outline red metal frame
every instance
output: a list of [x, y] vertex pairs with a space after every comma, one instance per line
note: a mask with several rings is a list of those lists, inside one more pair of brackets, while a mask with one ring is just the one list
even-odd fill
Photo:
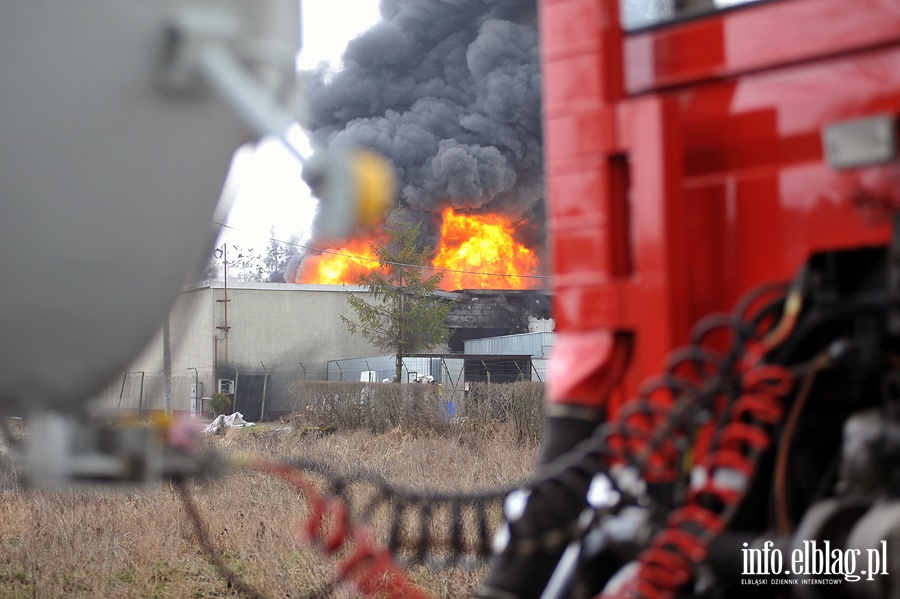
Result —
[[728, 309], [742, 292], [765, 281], [791, 277], [813, 252], [887, 243], [890, 234], [886, 207], [900, 206], [900, 167], [895, 163], [839, 172], [825, 162], [820, 137], [822, 128], [834, 122], [875, 114], [900, 114], [900, 5], [894, 0], [784, 0], [764, 2], [632, 34], [623, 34], [618, 22], [618, 0], [541, 0], [545, 144], [558, 342], [552, 364], [550, 401], [600, 408], [613, 357], [627, 348], [632, 360], [625, 381], [610, 401], [613, 408], [636, 391], [638, 381], [658, 371], [665, 354], [685, 341], [690, 326], [704, 314]]

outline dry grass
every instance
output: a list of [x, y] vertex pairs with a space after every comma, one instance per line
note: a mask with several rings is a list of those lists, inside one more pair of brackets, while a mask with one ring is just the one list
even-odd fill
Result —
[[[0, 472], [0, 597], [230, 597], [235, 595], [206, 560], [173, 487], [165, 483], [141, 490], [82, 489], [25, 491], [17, 487], [7, 468]], [[235, 431], [208, 441], [225, 452], [247, 451], [279, 459], [313, 459], [340, 473], [367, 472], [409, 487], [460, 490], [509, 485], [529, 477], [538, 449], [532, 445], [523, 447], [509, 427], [495, 424], [475, 434], [440, 435], [396, 429], [380, 436], [361, 430], [324, 436], [266, 433], [260, 428]], [[296, 529], [308, 510], [297, 494], [279, 480], [257, 473], [241, 471], [212, 482], [190, 486], [197, 506], [208, 523], [209, 536], [234, 571], [268, 597], [308, 597], [332, 581], [335, 562], [299, 541]], [[440, 573], [418, 565], [411, 573], [435, 597], [461, 597], [469, 595], [485, 571], [454, 568]], [[383, 535], [388, 528], [387, 514], [377, 514], [372, 526]], [[335, 597], [349, 596], [342, 590]]]

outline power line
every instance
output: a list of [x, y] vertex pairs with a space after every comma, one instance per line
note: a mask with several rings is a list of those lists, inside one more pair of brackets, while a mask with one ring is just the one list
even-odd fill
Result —
[[[373, 262], [381, 264], [434, 271], [475, 275], [484, 276], [515, 277], [533, 279], [551, 279], [549, 275], [533, 275], [502, 273], [496, 273], [445, 268], [389, 261], [382, 261], [378, 259], [329, 249], [325, 249], [290, 241], [282, 240], [269, 236], [266, 240], [320, 253], [343, 257], [361, 261]], [[212, 223], [240, 233], [241, 229], [216, 221], [212, 221]]]

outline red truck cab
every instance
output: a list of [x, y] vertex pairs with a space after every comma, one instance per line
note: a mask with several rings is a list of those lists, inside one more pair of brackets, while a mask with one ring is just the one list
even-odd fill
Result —
[[[743, 292], [765, 281], [791, 278], [814, 252], [886, 244], [890, 236], [889, 207], [900, 204], [900, 170], [896, 161], [896, 117], [900, 111], [900, 5], [894, 0], [796, 0], [718, 1], [540, 0], [546, 166], [558, 341], [553, 367], [551, 404], [613, 409], [636, 391], [639, 381], [658, 371], [666, 354], [685, 341], [690, 326], [705, 314], [728, 309]], [[629, 355], [621, 383], [613, 365], [618, 356]]]
[[[739, 586], [748, 573], [741, 551], [760, 540], [787, 551], [811, 539], [870, 549], [900, 526], [886, 511], [899, 506], [893, 480], [900, 477], [900, 451], [884, 450], [886, 436], [900, 433], [900, 195], [897, 118], [900, 113], [900, 2], [885, 0], [540, 0], [545, 162], [557, 337], [547, 399], [542, 469], [527, 489], [525, 507], [507, 511], [508, 532], [478, 599], [564, 597], [572, 579], [606, 597], [689, 597], [697, 566], [706, 566], [706, 596], [758, 597]], [[602, 532], [622, 523], [629, 531], [617, 548], [603, 547], [577, 568], [569, 557], [588, 550], [574, 537], [565, 550], [557, 543], [587, 506], [604, 515], [593, 525]], [[793, 280], [761, 312], [739, 309], [724, 317], [745, 294]], [[647, 524], [627, 524], [617, 513], [635, 476], [649, 484], [634, 493], [631, 505], [653, 513]], [[717, 319], [733, 340], [701, 346], [695, 324]], [[684, 379], [674, 369], [693, 360], [695, 369]], [[853, 505], [861, 493], [887, 500]], [[900, 586], [895, 579], [870, 583]]]

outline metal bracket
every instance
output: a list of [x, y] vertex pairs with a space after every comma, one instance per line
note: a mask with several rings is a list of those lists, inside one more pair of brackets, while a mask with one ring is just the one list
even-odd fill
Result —
[[895, 116], [888, 114], [854, 119], [836, 123], [824, 127], [822, 131], [822, 143], [827, 161], [832, 167], [839, 170], [855, 168], [884, 163], [896, 159], [898, 154]]
[[[286, 133], [296, 121], [295, 116], [245, 62], [249, 59], [257, 63], [286, 62], [267, 46], [247, 34], [240, 19], [231, 11], [225, 8], [199, 7], [185, 7], [176, 12], [168, 26], [165, 52], [159, 82], [164, 92], [183, 97], [201, 94], [211, 89], [228, 102], [245, 124], [258, 136], [275, 136], [304, 165], [307, 160], [288, 139]], [[293, 76], [293, 57], [289, 57], [290, 72]], [[279, 65], [283, 71], [287, 65]]]

